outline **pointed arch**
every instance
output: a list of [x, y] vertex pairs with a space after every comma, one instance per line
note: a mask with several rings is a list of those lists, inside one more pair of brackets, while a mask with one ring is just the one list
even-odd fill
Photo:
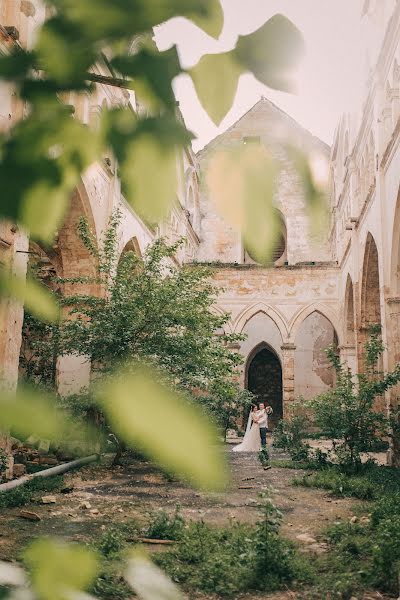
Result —
[[400, 295], [400, 188], [399, 188], [393, 222], [392, 239], [390, 274], [390, 286], [392, 296]]
[[[98, 240], [93, 213], [89, 198], [85, 188], [82, 183], [73, 193], [68, 210], [64, 219], [63, 225], [57, 237], [56, 242], [62, 261], [64, 278], [95, 278], [97, 273], [97, 258], [91, 254], [79, 236], [78, 228], [79, 222], [83, 216], [86, 220], [90, 230], [93, 234], [92, 241], [97, 251], [98, 244]], [[73, 284], [65, 284], [65, 291], [73, 291], [73, 293], [97, 293], [97, 286], [94, 284], [83, 284], [75, 283]]]
[[272, 407], [273, 413], [270, 418], [270, 426], [274, 427], [279, 420], [283, 415], [283, 393], [282, 362], [279, 356], [272, 346], [265, 341], [261, 341], [251, 351], [246, 361], [245, 372], [245, 387], [255, 395], [258, 402], [262, 402]]
[[295, 330], [294, 343], [295, 347], [294, 360], [294, 391], [295, 397], [309, 399], [329, 389], [335, 383], [335, 370], [325, 350], [332, 346], [337, 347], [338, 340], [337, 331], [328, 316], [320, 311], [314, 310], [303, 312], [302, 319], [298, 321], [299, 326]]
[[136, 236], [134, 236], [127, 241], [121, 251], [119, 256], [119, 260], [120, 260], [124, 253], [131, 252], [132, 252], [139, 257], [142, 257], [142, 253], [141, 250], [140, 245]]
[[347, 345], [355, 345], [355, 323], [354, 300], [354, 292], [353, 283], [350, 274], [347, 275], [345, 294], [344, 307], [345, 320], [344, 325], [345, 331], [344, 336], [344, 340]]
[[233, 331], [237, 333], [242, 333], [244, 328], [251, 318], [259, 313], [263, 313], [272, 319], [279, 330], [283, 342], [288, 336], [288, 329], [286, 321], [283, 315], [276, 309], [263, 302], [257, 302], [243, 309], [236, 318], [233, 324]]
[[340, 332], [339, 321], [337, 314], [330, 306], [322, 303], [313, 303], [299, 310], [292, 320], [290, 325], [289, 336], [291, 340], [295, 340], [302, 323], [314, 312], [321, 314], [324, 317], [330, 322], [337, 336], [339, 344], [343, 343], [341, 337], [338, 332]]
[[379, 265], [379, 259], [377, 247], [374, 237], [368, 232], [365, 245], [362, 274], [361, 297], [361, 324], [363, 329], [367, 329], [372, 325], [381, 324], [380, 288]]

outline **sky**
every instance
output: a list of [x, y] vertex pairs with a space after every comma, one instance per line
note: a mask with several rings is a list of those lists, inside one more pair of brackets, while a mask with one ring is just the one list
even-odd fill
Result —
[[224, 51], [234, 47], [238, 35], [247, 34], [257, 29], [271, 16], [279, 12], [290, 18], [303, 34], [306, 46], [306, 54], [297, 72], [297, 94], [290, 94], [274, 91], [262, 85], [250, 74], [242, 75], [233, 107], [217, 129], [200, 105], [189, 77], [183, 74], [174, 81], [175, 93], [187, 126], [198, 138], [192, 143], [196, 152], [213, 138], [231, 125], [264, 95], [293, 117], [302, 125], [327, 143], [331, 145], [336, 126], [342, 113], [355, 110], [360, 104], [363, 92], [364, 55], [360, 19], [362, 0], [222, 0], [225, 18], [224, 28], [219, 40], [214, 40], [183, 18], [174, 19], [157, 28], [155, 34], [158, 47], [163, 50], [176, 43], [184, 68], [195, 64], [203, 54]]

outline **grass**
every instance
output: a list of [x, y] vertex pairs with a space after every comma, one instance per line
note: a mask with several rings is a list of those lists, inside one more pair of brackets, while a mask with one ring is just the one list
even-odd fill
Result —
[[339, 496], [353, 497], [365, 500], [374, 500], [380, 498], [382, 495], [400, 492], [400, 470], [393, 468], [366, 463], [360, 471], [352, 475], [345, 474], [338, 467], [332, 466], [314, 473], [295, 478], [292, 483], [296, 486], [300, 486], [330, 490], [334, 495]]
[[368, 463], [355, 474], [344, 474], [338, 467], [332, 466], [312, 474], [307, 474], [294, 480], [293, 484], [309, 487], [329, 490], [337, 496], [347, 496], [369, 501], [363, 508], [367, 515], [361, 516], [362, 508], [358, 511], [359, 517], [352, 522], [336, 523], [325, 532], [326, 538], [330, 546], [330, 553], [318, 562], [318, 582], [315, 588], [315, 598], [325, 597], [326, 592], [333, 598], [348, 599], [366, 589], [373, 589], [396, 595], [400, 594], [399, 584], [400, 564], [400, 470]]
[[58, 490], [63, 487], [64, 481], [63, 476], [52, 476], [54, 477], [42, 478], [35, 478], [26, 484], [6, 492], [0, 492], [0, 508], [9, 508], [23, 506], [33, 501], [38, 493], [49, 492]]

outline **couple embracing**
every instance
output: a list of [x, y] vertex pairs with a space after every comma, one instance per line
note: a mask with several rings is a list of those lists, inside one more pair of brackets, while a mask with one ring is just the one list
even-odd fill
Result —
[[268, 416], [273, 412], [270, 406], [265, 407], [264, 403], [260, 403], [258, 406], [254, 405], [250, 412], [245, 434], [242, 442], [233, 448], [233, 451], [238, 452], [257, 452], [266, 446], [266, 439], [268, 428]]

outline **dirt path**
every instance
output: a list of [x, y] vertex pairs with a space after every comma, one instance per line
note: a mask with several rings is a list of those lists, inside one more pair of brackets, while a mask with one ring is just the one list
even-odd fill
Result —
[[[291, 486], [293, 477], [305, 473], [291, 469], [275, 468], [265, 471], [254, 454], [236, 454], [229, 452], [232, 476], [230, 486], [224, 493], [212, 494], [199, 493], [177, 481], [171, 481], [150, 463], [127, 459], [124, 466], [111, 470], [106, 463], [88, 467], [65, 477], [65, 484], [74, 488], [69, 494], [55, 493], [56, 504], [43, 505], [38, 497], [36, 502], [23, 507], [38, 514], [42, 520], [37, 522], [26, 521], [20, 517], [21, 508], [1, 509], [0, 514], [0, 558], [17, 558], [23, 546], [35, 537], [43, 535], [55, 535], [71, 541], [90, 542], [98, 538], [101, 532], [113, 524], [128, 523], [133, 519], [146, 520], [150, 512], [161, 508], [172, 512], [179, 503], [184, 518], [191, 520], [203, 519], [213, 524], [223, 524], [232, 519], [250, 522], [257, 520], [257, 510], [256, 506], [258, 493], [267, 486], [272, 486], [274, 501], [283, 514], [282, 534], [296, 540], [298, 535], [307, 534], [319, 540], [321, 530], [331, 521], [349, 518], [356, 501], [348, 499], [335, 499], [323, 491]], [[313, 552], [313, 545], [308, 542], [304, 548]]]

